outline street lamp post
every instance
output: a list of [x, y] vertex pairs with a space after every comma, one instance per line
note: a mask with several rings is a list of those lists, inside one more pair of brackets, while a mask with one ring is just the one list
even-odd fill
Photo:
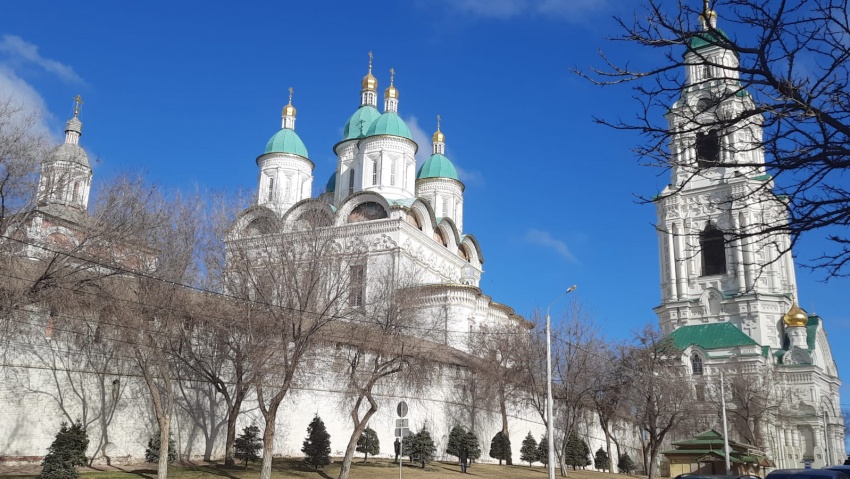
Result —
[[555, 479], [554, 461], [553, 413], [552, 376], [551, 342], [550, 310], [552, 306], [569, 293], [575, 290], [577, 286], [573, 285], [567, 289], [564, 293], [551, 303], [547, 309], [546, 318], [546, 328], [547, 380], [547, 400], [546, 404], [547, 410], [547, 430], [548, 452], [548, 479]]
[[725, 467], [725, 473], [727, 476], [731, 474], [730, 456], [726, 410], [725, 397], [725, 384], [723, 370], [720, 368], [721, 392], [722, 414], [723, 425], [724, 445]]

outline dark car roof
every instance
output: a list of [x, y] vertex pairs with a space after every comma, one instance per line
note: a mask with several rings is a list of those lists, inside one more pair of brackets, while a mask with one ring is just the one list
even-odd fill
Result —
[[753, 475], [708, 475], [693, 473], [688, 473], [679, 475], [674, 479], [761, 479], [757, 476]]
[[843, 479], [850, 479], [850, 476], [846, 475], [843, 471], [824, 469], [786, 469], [784, 470], [776, 470], [770, 473], [766, 477], [766, 479]]

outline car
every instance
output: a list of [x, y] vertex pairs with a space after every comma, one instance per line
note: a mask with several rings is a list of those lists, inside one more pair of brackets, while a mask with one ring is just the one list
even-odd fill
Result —
[[694, 473], [686, 473], [678, 475], [675, 479], [762, 479], [757, 476], [753, 475], [710, 475]]
[[850, 465], [837, 465], [833, 466], [828, 466], [823, 469], [829, 470], [833, 470], [842, 472], [846, 475], [850, 476]]
[[768, 474], [765, 479], [850, 479], [850, 475], [848, 475], [844, 472], [835, 470], [825, 469], [785, 469], [781, 470], [776, 470]]

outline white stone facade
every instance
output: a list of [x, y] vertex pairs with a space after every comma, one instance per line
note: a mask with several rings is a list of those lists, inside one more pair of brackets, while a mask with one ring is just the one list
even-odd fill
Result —
[[798, 290], [788, 235], [755, 235], [739, 239], [731, 233], [748, 233], [787, 222], [786, 202], [772, 193], [773, 182], [764, 167], [764, 150], [758, 146], [762, 136], [760, 116], [720, 128], [714, 120], [734, 118], [754, 106], [751, 96], [739, 85], [737, 73], [722, 66], [737, 67], [739, 58], [718, 46], [706, 45], [685, 54], [687, 83], [680, 98], [666, 114], [671, 134], [669, 146], [672, 167], [670, 184], [656, 197], [661, 281], [661, 304], [655, 308], [663, 332], [680, 338], [687, 329], [703, 325], [732, 324], [753, 341], [731, 340], [728, 345], [698, 339], [685, 347], [682, 359], [694, 374], [695, 383], [717, 381], [719, 372], [776, 370], [790, 407], [790, 418], [777, 419], [762, 425], [767, 441], [765, 452], [782, 468], [799, 468], [803, 459], [813, 460], [814, 467], [842, 463], [845, 457], [838, 388], [840, 383], [822, 319], [812, 314], [798, 328], [787, 325], [783, 318], [795, 303]]

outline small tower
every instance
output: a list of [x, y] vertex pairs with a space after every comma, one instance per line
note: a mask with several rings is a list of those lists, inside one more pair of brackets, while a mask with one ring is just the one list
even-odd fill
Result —
[[81, 135], [82, 123], [79, 118], [82, 102], [81, 96], [75, 97], [74, 117], [66, 122], [65, 142], [49, 153], [42, 165], [37, 195], [37, 201], [39, 206], [60, 205], [83, 211], [87, 210], [90, 189], [93, 173], [85, 151], [79, 145], [79, 139]]
[[295, 203], [311, 196], [314, 164], [309, 159], [307, 150], [303, 142], [295, 132], [296, 110], [292, 103], [293, 88], [289, 88], [289, 102], [282, 110], [282, 127], [267, 143], [264, 153], [255, 160], [260, 168], [258, 191], [258, 204], [273, 209], [280, 217]]
[[398, 113], [398, 100], [399, 94], [398, 90], [394, 86], [394, 78], [395, 72], [393, 68], [391, 68], [391, 83], [389, 87], [385, 90], [385, 99], [384, 112]]
[[445, 147], [445, 137], [440, 128], [441, 117], [438, 116], [437, 130], [432, 137], [432, 155], [423, 165], [417, 174], [416, 189], [416, 195], [429, 201], [437, 217], [451, 219], [459, 232], [462, 232], [463, 224], [463, 192], [465, 187], [458, 177], [456, 169], [450, 160], [444, 155]]
[[806, 327], [808, 323], [808, 314], [802, 309], [798, 305], [796, 300], [792, 298], [793, 304], [789, 311], [784, 315], [783, 320], [785, 327], [785, 331], [789, 341], [789, 349], [793, 348], [808, 349], [807, 336], [807, 332]]
[[369, 70], [366, 76], [362, 79], [361, 86], [362, 87], [361, 94], [361, 106], [368, 106], [377, 107], [377, 93], [378, 81], [372, 74], [372, 65], [373, 55], [371, 51], [369, 53]]

